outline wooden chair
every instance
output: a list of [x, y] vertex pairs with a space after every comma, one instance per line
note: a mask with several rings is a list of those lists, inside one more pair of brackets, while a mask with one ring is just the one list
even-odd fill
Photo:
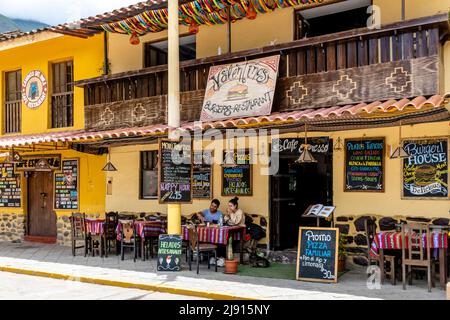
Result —
[[[76, 249], [84, 248], [85, 254], [84, 256], [86, 257], [88, 252], [90, 241], [90, 237], [86, 233], [85, 217], [85, 213], [72, 213], [71, 218], [71, 223], [72, 245], [72, 253], [74, 257], [76, 254]], [[83, 241], [83, 245], [77, 246], [77, 241]]]
[[215, 272], [217, 272], [217, 246], [213, 244], [205, 243], [200, 243], [198, 240], [198, 234], [197, 225], [192, 224], [187, 225], [189, 237], [189, 243], [187, 251], [187, 257], [189, 265], [189, 270], [192, 270], [192, 261], [191, 257], [196, 255], [197, 270], [197, 274], [199, 274], [199, 261], [201, 253], [206, 253], [208, 262], [208, 269], [210, 269], [210, 257], [211, 253], [214, 253], [215, 265]]
[[402, 225], [401, 237], [402, 241], [402, 273], [403, 289], [406, 290], [406, 277], [409, 276], [409, 284], [412, 285], [412, 274], [413, 268], [420, 269], [427, 269], [428, 291], [431, 292], [431, 288], [435, 286], [434, 276], [435, 278], [435, 262], [432, 258], [431, 253], [431, 234], [429, 225], [422, 223], [407, 223]]
[[110, 252], [111, 247], [111, 243], [114, 243], [116, 253], [117, 255], [119, 251], [118, 248], [118, 244], [116, 230], [118, 222], [118, 213], [116, 212], [108, 212], [105, 216], [104, 234], [106, 247], [105, 252], [105, 256], [107, 257], [108, 252]]
[[[371, 246], [376, 236], [376, 225], [375, 220], [371, 219], [366, 219], [364, 223], [365, 225], [367, 245], [367, 253], [366, 253], [369, 265], [375, 264], [378, 265], [381, 263], [380, 260], [379, 258], [375, 258], [370, 254], [371, 250]], [[384, 263], [384, 275], [389, 277], [392, 285], [396, 285], [396, 279], [395, 268], [396, 270], [395, 256], [384, 255], [384, 260], [382, 263]]]
[[123, 262], [124, 258], [124, 248], [132, 248], [134, 252], [134, 261], [136, 261], [137, 255], [137, 251], [139, 247], [139, 237], [136, 233], [136, 229], [135, 229], [133, 220], [123, 220], [119, 219], [118, 222], [120, 225], [120, 229], [121, 235], [120, 239], [121, 259]]

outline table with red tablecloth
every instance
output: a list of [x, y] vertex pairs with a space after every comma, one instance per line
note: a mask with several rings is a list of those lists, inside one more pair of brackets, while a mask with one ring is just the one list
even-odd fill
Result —
[[[243, 263], [243, 246], [245, 235], [246, 226], [225, 226], [221, 227], [215, 226], [197, 226], [198, 236], [198, 241], [203, 242], [221, 245], [225, 245], [228, 243], [228, 239], [231, 235], [234, 240], [240, 241], [240, 263]], [[187, 226], [183, 225], [182, 228], [182, 234], [183, 240], [189, 241], [189, 232]]]
[[[380, 262], [384, 260], [384, 249], [395, 250], [401, 250], [403, 247], [401, 232], [393, 231], [383, 231], [377, 233], [371, 245], [370, 255], [375, 258], [378, 258]], [[439, 257], [440, 273], [440, 278], [441, 286], [445, 287], [446, 277], [447, 279], [446, 270], [446, 253], [448, 246], [448, 234], [445, 232], [430, 232], [430, 246], [433, 250], [435, 255]], [[423, 233], [423, 244], [426, 249], [427, 241], [426, 233]], [[382, 277], [384, 276], [384, 263], [379, 263]]]
[[[130, 221], [133, 225], [136, 230], [136, 234], [142, 239], [153, 237], [157, 237], [161, 234], [166, 234], [166, 223], [159, 220], [154, 221]], [[121, 224], [119, 223], [116, 228], [117, 236], [117, 240], [121, 241]]]

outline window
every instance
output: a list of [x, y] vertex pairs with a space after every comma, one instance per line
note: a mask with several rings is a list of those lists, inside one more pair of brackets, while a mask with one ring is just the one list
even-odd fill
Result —
[[73, 61], [65, 61], [67, 62], [55, 63], [52, 66], [52, 95], [51, 108], [52, 128], [60, 128], [73, 126]]
[[295, 38], [296, 40], [308, 37], [312, 37], [360, 28], [367, 26], [367, 21], [370, 15], [367, 11], [367, 7], [372, 3], [368, 0], [352, 0], [308, 9], [295, 11]]
[[5, 73], [5, 90], [4, 113], [4, 133], [17, 133], [21, 131], [21, 101], [22, 97], [21, 92], [21, 69], [16, 71], [8, 72]]
[[[144, 68], [167, 64], [168, 54], [168, 40], [163, 41], [155, 42], [145, 44], [145, 55]], [[195, 35], [190, 35], [188, 36], [180, 37], [180, 45], [179, 49], [180, 53], [180, 61], [184, 61], [194, 59], [196, 59], [196, 39]]]
[[158, 151], [141, 151], [140, 176], [140, 199], [154, 199], [157, 197], [158, 187]]

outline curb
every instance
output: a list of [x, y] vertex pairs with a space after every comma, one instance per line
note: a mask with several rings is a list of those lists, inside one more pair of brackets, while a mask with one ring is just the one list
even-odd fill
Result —
[[[181, 288], [177, 288], [161, 285], [151, 285], [128, 282], [94, 278], [81, 276], [83, 277], [77, 277], [77, 281], [87, 283], [127, 288], [139, 289], [149, 291], [153, 291], [181, 295], [198, 297], [216, 300], [258, 300], [255, 298], [238, 296], [205, 291], [201, 291]], [[71, 275], [41, 271], [2, 266], [0, 266], [0, 271], [5, 272], [28, 275], [63, 280], [70, 280], [75, 281]]]

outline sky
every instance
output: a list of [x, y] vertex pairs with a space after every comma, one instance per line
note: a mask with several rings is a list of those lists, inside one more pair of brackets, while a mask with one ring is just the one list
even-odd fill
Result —
[[50, 25], [56, 25], [62, 23], [69, 22], [110, 11], [143, 1], [144, 0], [12, 0], [0, 0], [0, 13], [11, 18], [17, 18], [33, 20], [46, 23]]

